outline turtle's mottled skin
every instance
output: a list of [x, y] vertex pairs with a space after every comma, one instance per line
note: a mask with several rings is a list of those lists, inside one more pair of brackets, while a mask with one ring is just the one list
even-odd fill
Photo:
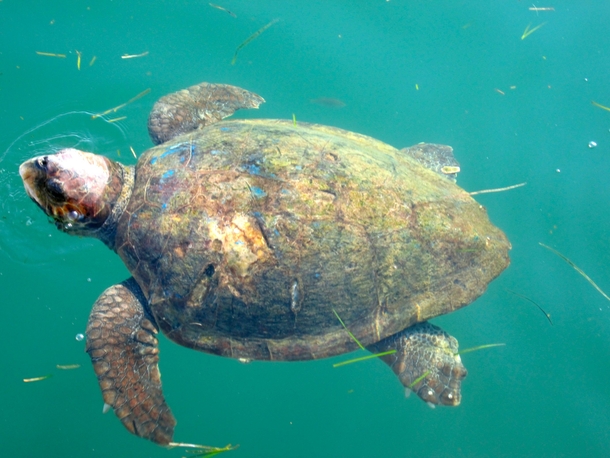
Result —
[[171, 441], [175, 421], [163, 398], [158, 368], [157, 330], [187, 348], [244, 360], [306, 360], [332, 356], [357, 349], [357, 345], [336, 318], [335, 311], [356, 338], [374, 352], [397, 350], [383, 358], [405, 385], [431, 404], [458, 405], [461, 399], [460, 386], [466, 372], [457, 353], [457, 340], [425, 321], [467, 305], [483, 293], [488, 283], [507, 267], [510, 245], [502, 232], [490, 223], [483, 207], [438, 170], [444, 165], [456, 165], [449, 147], [423, 144], [401, 151], [369, 137], [326, 126], [275, 120], [220, 120], [239, 108], [256, 108], [264, 99], [234, 86], [202, 84], [160, 99], [151, 115], [148, 128], [155, 143], [165, 142], [143, 153], [133, 169], [104, 158], [72, 149], [24, 162], [20, 170], [29, 195], [65, 232], [97, 236], [120, 256], [134, 277], [103, 292], [93, 308], [87, 331], [87, 345], [105, 400], [131, 432], [164, 445]]

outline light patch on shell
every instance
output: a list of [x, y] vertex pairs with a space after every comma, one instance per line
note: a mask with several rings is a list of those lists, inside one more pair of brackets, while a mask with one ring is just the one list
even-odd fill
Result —
[[228, 225], [220, 225], [218, 220], [213, 219], [208, 222], [208, 229], [211, 240], [220, 240], [228, 264], [235, 273], [243, 277], [248, 276], [248, 272], [251, 265], [259, 261], [265, 261], [273, 254], [267, 245], [263, 235], [254, 219], [242, 214], [237, 214]]
[[299, 288], [298, 280], [294, 280], [294, 281], [291, 287], [291, 305], [290, 307], [292, 312], [296, 314], [300, 311], [302, 305], [301, 294]]
[[112, 406], [109, 404], [108, 403], [104, 403], [102, 411], [103, 414], [105, 414], [112, 409]]
[[460, 171], [460, 167], [458, 166], [444, 166], [441, 168], [441, 172], [448, 175], [453, 174], [459, 173]]

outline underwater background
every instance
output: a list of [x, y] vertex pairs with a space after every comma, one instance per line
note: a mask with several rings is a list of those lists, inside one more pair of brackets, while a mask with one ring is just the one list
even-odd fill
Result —
[[[174, 440], [215, 446], [240, 445], [227, 457], [395, 457], [610, 456], [610, 303], [579, 271], [540, 242], [562, 253], [604, 291], [610, 293], [610, 3], [603, 0], [550, 1], [534, 5], [525, 0], [334, 0], [217, 0], [224, 10], [203, 1], [0, 1], [0, 345], [2, 349], [0, 431], [0, 455], [8, 457], [177, 457], [189, 455], [182, 449], [167, 450], [129, 434], [113, 414], [102, 415], [102, 397], [83, 342], [74, 337], [84, 332], [92, 303], [105, 288], [129, 276], [120, 259], [98, 241], [60, 234], [24, 193], [17, 166], [27, 158], [68, 146], [100, 153], [127, 164], [151, 145], [146, 128], [147, 115], [157, 97], [203, 81], [234, 84], [259, 94], [267, 100], [258, 111], [238, 112], [237, 117], [285, 118], [327, 124], [373, 136], [399, 148], [422, 142], [451, 144], [462, 167], [457, 182], [468, 191], [528, 184], [509, 191], [475, 196], [512, 242], [511, 265], [471, 306], [433, 321], [459, 340], [461, 349], [498, 342], [507, 345], [465, 354], [462, 359], [468, 371], [460, 407], [431, 409], [415, 396], [405, 400], [402, 387], [384, 363], [375, 359], [334, 369], [332, 364], [355, 355], [298, 363], [241, 363], [182, 348], [161, 336], [161, 369], [165, 396], [178, 421]], [[123, 104], [149, 88], [151, 92], [101, 119], [90, 116]], [[232, 66], [235, 50], [254, 32], [279, 19], [240, 50]], [[53, 375], [33, 384], [22, 379]], [[75, 365], [78, 369], [60, 370], [55, 365]]]

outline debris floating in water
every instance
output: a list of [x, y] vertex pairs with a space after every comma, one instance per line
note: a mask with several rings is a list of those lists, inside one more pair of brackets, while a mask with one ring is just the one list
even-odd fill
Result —
[[469, 195], [473, 195], [489, 193], [501, 192], [506, 191], [520, 187], [524, 186], [528, 183], [527, 182], [523, 182], [518, 184], [506, 187], [500, 188], [489, 189], [471, 192], [470, 191]]
[[588, 147], [591, 149], [595, 148], [596, 146], [597, 148], [597, 143], [595, 141], [591, 141], [588, 143]]
[[495, 343], [491, 344], [487, 344], [469, 348], [463, 350], [456, 353], [456, 355], [461, 355], [472, 352], [484, 349], [502, 346], [503, 346], [507, 345], [504, 343]]
[[523, 40], [536, 31], [542, 27], [547, 23], [545, 22], [531, 29], [530, 28], [531, 23], [530, 25], [529, 23], [522, 35], [521, 40]]
[[85, 337], [84, 334], [80, 333], [78, 333], [75, 337], [76, 340], [80, 342], [80, 341], [84, 340]]
[[93, 57], [89, 63], [89, 66], [92, 66], [95, 62], [97, 58], [98, 57], [94, 56]]
[[507, 288], [505, 288], [505, 290], [515, 295], [532, 303], [543, 313], [551, 325], [553, 325], [550, 314], [549, 314], [538, 304], [534, 301], [528, 297], [526, 296], [511, 290]]
[[43, 376], [31, 378], [24, 378], [23, 381], [25, 383], [37, 382], [40, 381], [45, 380], [53, 376], [51, 375], [53, 374], [48, 374]]
[[238, 46], [231, 61], [231, 65], [235, 64], [239, 51], [260, 35], [270, 27], [274, 24], [279, 21], [279, 19], [275, 19], [258, 30], [254, 33]]
[[234, 18], [237, 18], [237, 15], [234, 13], [223, 7], [222, 6], [211, 3], [209, 3], [210, 6], [221, 11], [223, 11], [227, 13]]
[[234, 450], [239, 447], [239, 444], [234, 446], [229, 444], [222, 448], [195, 444], [174, 442], [170, 442], [167, 446], [169, 448], [181, 447], [186, 448], [191, 448], [196, 450], [189, 451], [191, 457], [207, 457], [209, 458], [224, 452]]
[[[366, 356], [353, 359], [334, 364], [333, 365], [334, 368], [370, 359], [395, 353], [397, 349], [393, 349], [388, 351], [372, 354]], [[352, 339], [361, 349], [366, 351], [366, 349], [353, 334], [349, 330], [344, 323], [338, 314], [333, 308], [332, 310], [342, 326]]]
[[115, 118], [107, 120], [108, 123], [112, 123], [116, 122], [121, 121], [127, 118], [127, 116], [123, 116], [121, 117]]
[[603, 297], [610, 301], [610, 297], [604, 293], [604, 291], [581, 269], [577, 266], [568, 258], [562, 254], [558, 251], [540, 242], [538, 244], [545, 248], [554, 253], [561, 258], [573, 268], [589, 282]]
[[348, 360], [333, 364], [333, 368], [334, 368], [350, 364], [367, 360], [379, 357], [396, 353], [397, 349], [393, 349], [388, 351], [372, 354], [365, 356]]
[[73, 370], [79, 368], [80, 368], [80, 364], [75, 364], [61, 365], [57, 364], [56, 367], [57, 369], [64, 370]]
[[151, 90], [152, 89], [148, 88], [124, 103], [108, 110], [102, 113], [92, 115], [92, 119], [95, 119], [117, 111], [122, 108], [131, 103], [148, 94]]
[[149, 51], [145, 51], [145, 52], [138, 54], [124, 54], [120, 57], [123, 59], [127, 59], [138, 58], [146, 56], [149, 54]]
[[610, 107], [605, 106], [598, 103], [594, 101], [591, 101], [592, 104], [597, 107], [607, 111], [610, 111]]
[[429, 370], [427, 370], [420, 376], [413, 381], [407, 388], [410, 390], [416, 385], [429, 375], [431, 371]]
[[45, 52], [36, 51], [36, 54], [43, 56], [55, 57], [60, 58], [66, 58], [66, 54], [62, 54]]
[[346, 106], [345, 102], [335, 98], [325, 97], [320, 97], [315, 99], [311, 99], [310, 102], [314, 104], [330, 108], [342, 108]]
[[80, 72], [81, 66], [81, 59], [82, 53], [80, 51], [76, 50], [77, 58], [77, 68]]
[[342, 326], [346, 331], [352, 339], [362, 350], [366, 350], [366, 349], [353, 334], [349, 330], [344, 323], [338, 314], [333, 308], [332, 310]]

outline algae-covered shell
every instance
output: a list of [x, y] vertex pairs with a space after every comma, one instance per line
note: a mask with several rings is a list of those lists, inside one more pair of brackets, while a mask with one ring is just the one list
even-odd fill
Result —
[[234, 120], [219, 122], [179, 136], [142, 154], [136, 167], [133, 194], [117, 227], [116, 250], [141, 286], [159, 326], [169, 338], [187, 347], [235, 358], [271, 360], [295, 360], [317, 358], [343, 353], [357, 347], [333, 314], [333, 308], [360, 343], [370, 345], [411, 325], [465, 306], [482, 294], [491, 280], [507, 267], [510, 245], [503, 233], [490, 223], [485, 209], [454, 182], [427, 168], [402, 151], [370, 137], [320, 125], [274, 120]]

